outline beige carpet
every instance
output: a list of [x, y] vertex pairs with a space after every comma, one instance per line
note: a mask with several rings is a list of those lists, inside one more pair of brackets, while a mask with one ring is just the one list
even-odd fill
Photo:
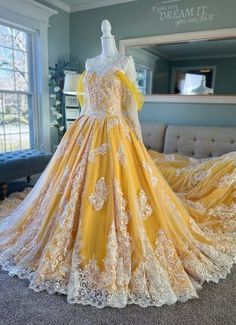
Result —
[[234, 271], [225, 280], [221, 280], [218, 284], [210, 283], [205, 285], [203, 289], [199, 293], [199, 299], [194, 299], [184, 303], [178, 303], [171, 306], [153, 307], [149, 307], [145, 309], [134, 305], [121, 309], [114, 309], [108, 307], [104, 309], [97, 309], [94, 307], [68, 304], [64, 295], [50, 295], [45, 292], [37, 293], [28, 288], [28, 281], [10, 277], [4, 272], [0, 271], [0, 325], [236, 325], [236, 268]]
[[27, 195], [32, 189], [31, 187], [27, 187], [24, 191], [20, 192], [17, 192], [13, 193], [4, 200], [2, 201], [1, 199], [0, 204], [0, 220], [6, 216], [19, 205], [19, 204]]

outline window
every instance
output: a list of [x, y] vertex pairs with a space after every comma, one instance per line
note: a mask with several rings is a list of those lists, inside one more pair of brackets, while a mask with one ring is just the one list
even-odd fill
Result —
[[172, 87], [172, 93], [176, 94], [191, 95], [213, 94], [214, 93], [216, 73], [216, 66], [193, 66], [191, 67], [177, 67], [172, 69], [172, 80], [173, 78]]
[[28, 149], [33, 146], [33, 130], [32, 107], [32, 80], [31, 76], [32, 58], [32, 35], [29, 33], [10, 26], [0, 25], [0, 152], [3, 152]]
[[150, 93], [151, 93], [152, 85], [152, 73], [150, 69], [142, 65], [138, 64], [136, 64], [137, 80], [138, 89], [139, 89], [142, 94], [146, 95]]

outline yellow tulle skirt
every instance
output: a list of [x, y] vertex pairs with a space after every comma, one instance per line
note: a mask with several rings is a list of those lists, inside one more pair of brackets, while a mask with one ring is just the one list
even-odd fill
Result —
[[37, 291], [45, 290], [49, 292], [66, 294], [69, 303], [89, 304], [98, 307], [124, 307], [128, 304], [137, 304], [143, 307], [175, 303], [197, 297], [197, 289], [201, 288], [203, 282], [218, 281], [229, 273], [236, 256], [235, 155], [227, 155], [215, 160], [207, 160], [201, 164], [183, 157], [173, 157], [153, 152], [148, 153], [143, 144], [138, 141], [125, 117], [121, 116], [108, 116], [101, 120], [94, 117], [84, 115], [74, 122], [65, 135], [51, 161], [31, 192], [21, 204], [7, 217], [0, 224], [0, 264], [11, 274], [29, 280], [31, 288]]

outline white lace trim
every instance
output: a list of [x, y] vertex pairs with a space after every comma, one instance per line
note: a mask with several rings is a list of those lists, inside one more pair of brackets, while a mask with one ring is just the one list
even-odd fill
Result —
[[[173, 304], [179, 301], [184, 302], [190, 299], [198, 297], [196, 290], [201, 288], [202, 282], [213, 282], [218, 283], [220, 279], [225, 278], [236, 261], [236, 251], [232, 257], [207, 245], [194, 241], [195, 246], [203, 254], [204, 258], [201, 262], [196, 258], [191, 247], [185, 247], [189, 249], [189, 256], [182, 259], [182, 264], [186, 270], [185, 277], [177, 271], [181, 264], [174, 264], [174, 255], [173, 244], [166, 236], [164, 230], [159, 231], [156, 243], [156, 252], [154, 252], [148, 240], [143, 228], [139, 228], [142, 247], [146, 259], [138, 264], [135, 272], [131, 276], [131, 256], [132, 250], [131, 239], [127, 231], [127, 224], [129, 217], [126, 207], [126, 202], [124, 199], [118, 183], [114, 181], [114, 188], [116, 198], [118, 227], [117, 230], [113, 221], [108, 238], [107, 255], [104, 261], [105, 271], [102, 273], [97, 265], [96, 260], [92, 259], [83, 270], [79, 267], [81, 259], [78, 255], [77, 264], [72, 263], [70, 281], [63, 279], [37, 279], [37, 271], [28, 267], [26, 263], [15, 264], [13, 256], [4, 257], [0, 257], [0, 264], [3, 270], [8, 271], [10, 276], [16, 275], [21, 279], [26, 279], [30, 281], [29, 287], [37, 292], [42, 291], [46, 291], [51, 294], [58, 293], [67, 295], [67, 301], [72, 304], [76, 303], [84, 305], [90, 305], [100, 308], [108, 306], [122, 308], [129, 304], [136, 304], [142, 307], [155, 306], [161, 306], [164, 304]], [[165, 261], [170, 268], [170, 272], [173, 272], [172, 267], [176, 270], [176, 279], [189, 279], [190, 286], [183, 288], [182, 292], [176, 293], [174, 284], [171, 285], [168, 275], [163, 268]], [[117, 286], [112, 289], [105, 289], [109, 284], [113, 283], [116, 279]], [[104, 286], [104, 290], [96, 285], [101, 282]], [[78, 236], [76, 246], [76, 253], [80, 240]], [[214, 264], [214, 273], [210, 268]], [[198, 277], [198, 282], [193, 279]]]
[[118, 54], [111, 57], [109, 57], [103, 58], [102, 56], [98, 56], [94, 58], [90, 59], [87, 59], [86, 64], [86, 70], [91, 73], [94, 72], [99, 75], [104, 75], [110, 71], [115, 69], [124, 71], [130, 79], [134, 82], [136, 82], [136, 72], [134, 68], [133, 70], [133, 60], [132, 56], [126, 56], [119, 53]]

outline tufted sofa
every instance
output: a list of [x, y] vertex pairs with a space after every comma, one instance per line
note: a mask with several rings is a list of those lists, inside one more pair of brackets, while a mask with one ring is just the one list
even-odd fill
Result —
[[7, 192], [7, 183], [14, 180], [25, 177], [28, 177], [28, 181], [31, 175], [37, 174], [42, 172], [50, 160], [53, 154], [43, 152], [36, 150], [23, 150], [21, 151], [17, 151], [4, 153], [0, 153], [0, 181], [2, 192], [2, 197], [6, 196]]
[[236, 151], [236, 127], [210, 127], [196, 126], [174, 125], [159, 124], [151, 122], [141, 122], [142, 133], [145, 146], [149, 149], [169, 154], [170, 153], [177, 153], [196, 158], [201, 158], [216, 157], [229, 152]]

